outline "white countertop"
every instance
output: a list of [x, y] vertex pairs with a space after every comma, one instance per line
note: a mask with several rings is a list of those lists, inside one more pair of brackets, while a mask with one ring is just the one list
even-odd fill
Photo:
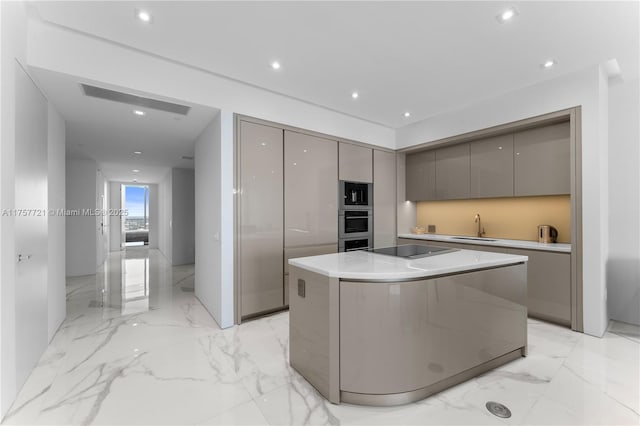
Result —
[[[419, 240], [436, 241], [463, 244], [491, 246], [523, 249], [571, 253], [571, 245], [564, 243], [554, 243], [550, 244], [540, 243], [533, 241], [519, 240], [501, 239], [485, 238], [481, 241], [477, 240], [463, 239], [458, 236], [434, 234], [414, 234], [409, 233], [405, 234], [399, 234], [397, 238], [415, 239]], [[472, 237], [462, 237], [465, 238], [474, 238]]]
[[452, 252], [415, 259], [408, 259], [362, 251], [355, 251], [289, 259], [289, 264], [298, 267], [330, 277], [345, 279], [374, 280], [425, 278], [438, 275], [461, 272], [484, 268], [514, 264], [527, 261], [528, 257], [524, 256], [467, 250], [459, 250]]

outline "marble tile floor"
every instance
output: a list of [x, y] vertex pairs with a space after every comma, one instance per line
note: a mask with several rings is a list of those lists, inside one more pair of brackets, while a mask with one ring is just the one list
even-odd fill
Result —
[[[601, 340], [536, 320], [529, 320], [529, 356], [421, 401], [403, 406], [382, 408], [329, 404], [288, 365], [288, 313], [283, 312], [222, 331], [195, 297], [193, 289], [193, 265], [173, 267], [155, 250], [139, 248], [111, 254], [104, 268], [96, 275], [68, 279], [67, 318], [16, 398], [2, 424], [17, 425], [283, 425], [321, 424], [384, 425], [640, 425], [640, 344], [638, 327], [615, 322]], [[508, 405], [513, 415], [508, 420], [495, 417], [484, 408], [490, 399]]]

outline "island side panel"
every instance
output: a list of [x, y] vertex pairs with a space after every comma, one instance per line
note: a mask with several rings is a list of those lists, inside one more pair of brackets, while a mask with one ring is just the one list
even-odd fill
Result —
[[511, 266], [417, 281], [393, 282], [355, 282], [343, 280], [340, 287], [340, 387], [342, 391], [360, 394], [385, 395], [409, 392], [428, 387], [517, 350], [526, 348], [526, 264]]
[[[339, 403], [339, 342], [338, 338], [339, 326], [339, 303], [338, 280], [290, 265], [289, 270], [289, 279], [290, 341], [289, 345], [290, 359], [290, 365], [310, 383], [326, 398], [335, 403]], [[299, 292], [299, 279], [301, 287]]]

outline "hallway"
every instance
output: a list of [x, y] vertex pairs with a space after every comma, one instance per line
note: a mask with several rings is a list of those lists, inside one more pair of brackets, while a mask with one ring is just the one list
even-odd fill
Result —
[[[130, 248], [123, 252], [112, 252], [99, 274], [67, 279], [67, 318], [26, 383], [5, 420], [5, 424], [107, 424], [111, 425], [264, 424], [498, 424], [634, 424], [638, 422], [638, 359], [640, 351], [637, 328], [614, 322], [604, 337], [599, 339], [535, 320], [529, 320], [529, 356], [419, 402], [402, 406], [381, 408], [329, 404], [288, 365], [288, 313], [281, 313], [221, 331], [193, 294], [194, 265], [172, 267], [156, 249]], [[490, 400], [504, 402], [513, 412], [512, 418], [499, 420], [488, 413], [483, 405]]]
[[[233, 329], [222, 332], [193, 294], [194, 265], [172, 267], [156, 249], [130, 248], [125, 251], [110, 253], [108, 260], [98, 274], [67, 279], [67, 318], [26, 383], [5, 420], [6, 424], [193, 424], [205, 421], [242, 403], [251, 401], [251, 395], [234, 370], [231, 353], [235, 338]], [[274, 337], [275, 331], [268, 324], [286, 319], [281, 316], [260, 322], [266, 326], [259, 332], [264, 339], [286, 345], [287, 327], [278, 327], [282, 332], [277, 341]], [[286, 369], [281, 354], [287, 348], [276, 345], [282, 369]], [[269, 349], [265, 343], [259, 349]]]

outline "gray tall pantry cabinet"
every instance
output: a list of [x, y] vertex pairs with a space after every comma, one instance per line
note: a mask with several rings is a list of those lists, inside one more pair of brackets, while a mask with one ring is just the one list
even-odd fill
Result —
[[373, 176], [374, 230], [374, 247], [387, 247], [395, 245], [397, 236], [396, 227], [396, 210], [397, 206], [396, 185], [396, 157], [395, 153], [378, 150], [373, 150]]
[[336, 141], [261, 124], [241, 120], [239, 128], [239, 190], [238, 205], [239, 209], [237, 274], [240, 285], [240, 317], [244, 318], [284, 308], [288, 305], [287, 278], [289, 258], [336, 252], [338, 248], [337, 223], [337, 209], [338, 145]]
[[[287, 289], [288, 275], [288, 259], [292, 258], [338, 252], [338, 213], [338, 187], [337, 183], [338, 169], [338, 141], [285, 130], [284, 135], [284, 245], [284, 289]], [[284, 304], [288, 306], [288, 292], [284, 290]]]
[[238, 230], [239, 248], [238, 269], [241, 282], [241, 316], [246, 317], [256, 313], [274, 310], [283, 306], [284, 302], [282, 274], [284, 233], [283, 228], [283, 202], [284, 198], [283, 183], [283, 129], [241, 121], [239, 154], [241, 163], [239, 181], [240, 224]]

